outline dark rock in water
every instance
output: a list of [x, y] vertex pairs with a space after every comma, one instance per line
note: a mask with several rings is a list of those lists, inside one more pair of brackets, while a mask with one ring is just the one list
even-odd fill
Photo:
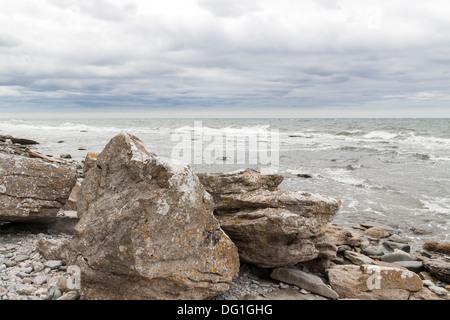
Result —
[[39, 144], [39, 143], [33, 140], [26, 139], [20, 138], [16, 138], [9, 135], [0, 135], [0, 140], [3, 141], [7, 140], [7, 139], [11, 140], [14, 144], [27, 145], [32, 145]]
[[66, 159], [70, 159], [73, 157], [69, 154], [62, 154], [61, 153], [60, 158]]
[[81, 146], [77, 148], [79, 149], [78, 150], [82, 151], [87, 150], [86, 147], [82, 146]]
[[313, 178], [313, 176], [309, 174], [296, 174], [297, 177], [305, 178], [310, 179], [308, 178]]
[[66, 141], [60, 140], [56, 142], [58, 143], [61, 144], [59, 143], [64, 143]]

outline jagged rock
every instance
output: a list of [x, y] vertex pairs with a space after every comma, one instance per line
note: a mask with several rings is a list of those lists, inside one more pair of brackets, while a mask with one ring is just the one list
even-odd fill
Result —
[[330, 222], [340, 207], [340, 200], [306, 192], [279, 190], [275, 188], [282, 182], [283, 176], [276, 174], [262, 174], [254, 170], [247, 169], [228, 173], [199, 174], [199, 179], [214, 199], [214, 212], [222, 228], [231, 238], [238, 248], [241, 260], [265, 268], [294, 265], [299, 262], [308, 261], [318, 258], [332, 259], [336, 257], [337, 248], [327, 237], [324, 231], [326, 224]]
[[81, 185], [78, 181], [77, 181], [70, 194], [68, 199], [65, 204], [62, 208], [63, 210], [72, 211], [76, 211], [77, 209], [76, 203], [77, 201], [77, 194]]
[[76, 168], [74, 166], [62, 163], [52, 163], [39, 159], [32, 159], [28, 157], [20, 155], [10, 154], [0, 152], [0, 220], [7, 221], [34, 222], [49, 222], [53, 220], [62, 206], [66, 203], [72, 189], [76, 182], [77, 176]]
[[348, 245], [353, 247], [357, 247], [361, 246], [362, 240], [362, 236], [356, 232], [348, 228], [343, 226], [339, 226], [331, 224], [328, 224], [325, 229], [327, 235], [336, 246], [344, 245]]
[[424, 267], [434, 276], [439, 280], [443, 281], [447, 283], [450, 283], [450, 262], [440, 259], [431, 259], [429, 260], [425, 260], [423, 263]]
[[373, 265], [365, 265], [361, 266], [349, 265], [336, 265], [327, 270], [327, 275], [332, 289], [338, 293], [340, 298], [351, 299], [374, 300], [407, 300], [412, 292], [418, 291], [422, 289], [422, 281], [416, 274], [408, 270], [392, 267]]
[[69, 246], [69, 263], [80, 266], [82, 292], [87, 299], [202, 299], [212, 297], [228, 289], [232, 278], [238, 274], [239, 260], [236, 247], [221, 229], [213, 214], [213, 205], [211, 197], [205, 190], [196, 176], [187, 165], [162, 158], [146, 150], [139, 138], [122, 132], [113, 138], [99, 155], [95, 166], [89, 169], [78, 193], [77, 206], [80, 219]]
[[225, 173], [198, 173], [197, 175], [200, 181], [207, 191], [213, 195], [220, 194], [239, 193], [253, 191], [262, 189], [265, 190], [275, 190], [278, 185], [283, 181], [283, 176], [279, 174], [262, 174], [255, 170], [247, 169], [246, 169]]
[[86, 156], [84, 162], [83, 171], [83, 175], [87, 175], [86, 174], [91, 168], [95, 166], [97, 159], [99, 155], [98, 153], [89, 152]]
[[37, 245], [39, 253], [47, 260], [56, 260], [67, 261], [67, 248], [69, 241], [68, 239], [63, 240], [59, 240], [43, 238], [38, 240]]

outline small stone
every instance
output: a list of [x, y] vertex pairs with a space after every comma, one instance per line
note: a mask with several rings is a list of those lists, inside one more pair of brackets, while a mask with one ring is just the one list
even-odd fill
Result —
[[33, 281], [33, 283], [37, 285], [41, 285], [47, 282], [48, 278], [48, 277], [44, 275], [40, 275], [40, 276], [35, 277]]
[[8, 259], [4, 261], [4, 263], [8, 268], [16, 266], [17, 263], [15, 261], [9, 260]]
[[365, 235], [379, 239], [389, 237], [390, 233], [385, 230], [381, 228], [377, 227], [372, 227], [364, 231], [364, 233]]
[[371, 258], [359, 253], [351, 251], [345, 251], [344, 256], [353, 263], [357, 265], [370, 264], [374, 263], [373, 262], [373, 258], [372, 260]]
[[448, 291], [444, 288], [433, 285], [434, 286], [429, 286], [428, 288], [433, 292], [438, 295], [446, 295], [450, 294], [450, 292]]
[[448, 285], [444, 288], [448, 291], [450, 291], [450, 285]]
[[46, 262], [45, 261], [44, 266], [49, 268], [52, 269], [56, 269], [60, 267], [61, 265], [62, 267], [62, 261], [58, 260], [50, 260]]
[[338, 248], [337, 252], [339, 253], [342, 253], [346, 251], [350, 251], [353, 249], [348, 245], [342, 245], [338, 246]]
[[30, 257], [28, 255], [24, 254], [17, 254], [15, 258], [14, 259], [14, 260], [16, 263], [24, 261], [29, 259]]
[[33, 286], [27, 285], [25, 286], [20, 287], [17, 289], [17, 293], [21, 295], [32, 295], [35, 289]]
[[399, 249], [406, 252], [410, 252], [410, 246], [409, 244], [401, 243], [390, 241], [386, 241], [382, 243], [384, 244], [383, 245], [388, 248], [392, 250], [397, 249]]
[[392, 253], [386, 254], [381, 257], [381, 260], [387, 262], [408, 261], [414, 261], [414, 259], [408, 253], [404, 252], [397, 251]]
[[76, 291], [70, 291], [65, 293], [60, 297], [55, 300], [77, 300], [79, 297], [80, 296], [78, 292]]
[[391, 235], [388, 239], [390, 241], [399, 243], [403, 243], [407, 244], [408, 242], [408, 240], [396, 234]]
[[435, 284], [430, 280], [423, 280], [423, 285], [428, 287], [430, 286], [434, 286]]

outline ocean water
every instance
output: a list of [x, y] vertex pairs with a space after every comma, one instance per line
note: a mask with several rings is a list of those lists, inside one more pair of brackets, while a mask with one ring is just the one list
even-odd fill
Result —
[[[70, 154], [75, 160], [82, 161], [88, 152], [101, 152], [110, 139], [121, 131], [129, 132], [140, 138], [149, 149], [164, 157], [172, 157], [182, 138], [186, 138], [190, 145], [200, 147], [200, 158], [195, 158], [196, 150], [192, 154], [190, 165], [197, 172], [222, 172], [245, 168], [264, 169], [276, 162], [270, 169], [286, 176], [280, 188], [317, 193], [341, 198], [343, 207], [334, 220], [339, 223], [380, 223], [396, 229], [398, 233], [410, 239], [414, 244], [421, 245], [425, 240], [450, 241], [450, 119], [191, 119], [22, 119], [9, 119], [0, 119], [0, 135], [8, 134], [17, 137], [33, 139], [40, 142], [38, 148], [42, 153], [58, 157], [62, 154]], [[229, 148], [237, 154], [247, 153], [247, 159], [230, 158]], [[257, 136], [261, 144], [251, 144], [249, 138]], [[259, 151], [259, 156], [250, 160], [250, 153]], [[411, 228], [421, 229], [426, 234], [417, 234]], [[236, 144], [226, 144], [231, 138]], [[266, 158], [262, 151], [267, 146]], [[210, 155], [209, 160], [201, 155]]]

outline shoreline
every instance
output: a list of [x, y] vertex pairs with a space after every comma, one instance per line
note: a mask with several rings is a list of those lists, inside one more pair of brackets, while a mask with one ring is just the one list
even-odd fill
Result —
[[[20, 231], [20, 225], [0, 225], [0, 274], [2, 281], [0, 288], [0, 298], [4, 300], [23, 299], [84, 299], [83, 295], [77, 290], [68, 290], [64, 286], [64, 279], [68, 279], [67, 267], [62, 260], [45, 259], [38, 247], [39, 238], [58, 241], [68, 239], [75, 220], [73, 211], [69, 210], [69, 216], [64, 216], [63, 209], [56, 219], [61, 221], [66, 220], [71, 222], [66, 229], [53, 229], [49, 228], [45, 231]], [[399, 249], [411, 256], [406, 261], [419, 262], [423, 259], [430, 258], [432, 254], [418, 250], [414, 250], [409, 254], [411, 247], [406, 239], [403, 239], [391, 229], [386, 230], [370, 224], [349, 226], [342, 222], [338, 227], [345, 233], [351, 232], [352, 237], [360, 238], [358, 244], [334, 242], [337, 248], [337, 256], [335, 260], [329, 262], [328, 269], [336, 265], [354, 265], [359, 266], [381, 260], [384, 255], [394, 253]], [[240, 262], [239, 276], [234, 278], [230, 285], [230, 289], [216, 296], [211, 300], [233, 300], [288, 299], [303, 300], [332, 299], [311, 292], [295, 284], [274, 279], [271, 275], [275, 268], [262, 268], [246, 263]], [[289, 267], [321, 278], [325, 287], [330, 287], [329, 281], [324, 270], [314, 270], [320, 266], [304, 262]], [[431, 291], [435, 299], [448, 297], [434, 287], [442, 288], [449, 284], [435, 281], [433, 286], [428, 283], [428, 288], [434, 288], [435, 292], [431, 289], [421, 296], [411, 293], [408, 299], [429, 297]], [[82, 183], [84, 174], [82, 164], [74, 160], [70, 161], [77, 169], [77, 182]], [[393, 246], [378, 256], [374, 254], [390, 239], [394, 239]], [[368, 229], [378, 232], [370, 235], [364, 234]], [[424, 276], [423, 281], [431, 279]], [[366, 253], [372, 248], [371, 254]], [[361, 247], [362, 243], [366, 248]], [[417, 268], [417, 263], [413, 267]]]

